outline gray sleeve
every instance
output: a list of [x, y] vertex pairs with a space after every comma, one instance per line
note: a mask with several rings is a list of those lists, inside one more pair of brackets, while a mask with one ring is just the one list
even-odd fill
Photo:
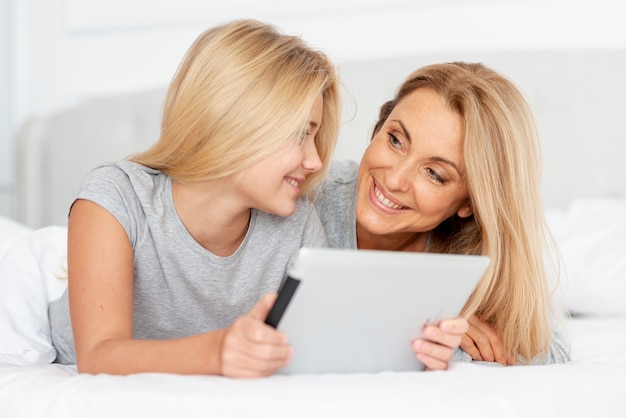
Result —
[[137, 235], [137, 226], [135, 220], [138, 219], [138, 214], [143, 212], [135, 196], [134, 190], [126, 173], [114, 166], [100, 166], [89, 173], [78, 192], [77, 199], [83, 199], [91, 201], [102, 207], [114, 216], [122, 226], [126, 232], [133, 247], [136, 241]]
[[551, 322], [553, 332], [553, 336], [547, 356], [538, 357], [532, 360], [531, 364], [545, 364], [566, 363], [571, 361], [570, 352], [570, 344], [569, 337], [561, 321], [553, 316]]

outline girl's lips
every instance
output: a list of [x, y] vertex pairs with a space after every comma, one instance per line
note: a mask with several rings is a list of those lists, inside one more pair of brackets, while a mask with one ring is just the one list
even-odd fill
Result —
[[285, 181], [295, 190], [297, 195], [301, 194], [300, 193], [300, 184], [305, 180], [303, 179], [299, 179], [292, 177], [287, 176], [286, 178], [285, 176]]
[[379, 188], [377, 183], [373, 180], [370, 195], [371, 199], [380, 207], [386, 210], [396, 211], [405, 210], [409, 208], [403, 204], [392, 197], [385, 194], [383, 190]]

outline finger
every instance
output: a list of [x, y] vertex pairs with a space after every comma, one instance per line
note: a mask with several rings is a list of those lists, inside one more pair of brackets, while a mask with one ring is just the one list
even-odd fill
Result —
[[247, 352], [234, 352], [224, 358], [224, 373], [228, 373], [228, 375], [247, 376], [262, 376], [271, 374], [277, 371], [278, 369], [287, 365], [292, 356], [292, 351], [289, 346], [283, 354], [273, 353], [269, 358], [265, 356], [258, 356], [259, 353]]
[[273, 374], [286, 364], [285, 362], [275, 361], [274, 362], [268, 361], [260, 363], [251, 359], [249, 361], [241, 360], [234, 362], [224, 362], [223, 373], [224, 376], [239, 378], [253, 378], [267, 376]]
[[236, 344], [247, 344], [247, 349], [251, 349], [256, 345], [263, 345], [288, 346], [288, 340], [285, 333], [266, 324], [257, 317], [255, 317], [252, 313], [248, 313], [237, 320], [233, 325], [233, 336], [237, 336], [240, 341]]
[[478, 350], [483, 361], [492, 362], [494, 361], [494, 355], [490, 343], [488, 336], [479, 328], [477, 327], [470, 320], [470, 325], [467, 333], [465, 334], [472, 339], [474, 344]]
[[420, 354], [416, 354], [417, 359], [424, 364], [426, 370], [430, 371], [441, 370], [446, 370], [448, 367], [448, 363], [431, 357], [427, 355], [419, 353]]
[[251, 316], [262, 321], [264, 321], [267, 316], [277, 297], [277, 292], [272, 292], [263, 296], [253, 307], [249, 312]]
[[473, 339], [466, 333], [461, 338], [460, 346], [462, 350], [466, 353], [475, 361], [482, 361], [483, 359], [480, 352], [478, 348], [475, 344]]
[[455, 334], [443, 332], [439, 326], [429, 325], [425, 325], [423, 331], [424, 338], [432, 342], [446, 346], [450, 348], [456, 348], [460, 344], [462, 333]]
[[461, 335], [467, 332], [469, 328], [469, 323], [467, 319], [463, 318], [456, 318], [452, 319], [448, 319], [440, 321], [438, 325], [439, 327], [444, 333]]
[[283, 344], [259, 343], [239, 335], [229, 335], [226, 340], [222, 352], [222, 374], [230, 376], [246, 376], [250, 377], [270, 374], [289, 363], [293, 350], [289, 345]]
[[412, 347], [416, 355], [422, 355], [429, 358], [433, 361], [437, 362], [441, 362], [447, 364], [452, 357], [454, 352], [454, 348], [453, 348], [435, 343], [422, 339], [417, 339], [412, 342]]
[[[475, 317], [471, 317], [470, 322], [471, 326], [477, 327], [487, 340], [489, 342], [483, 344], [488, 344], [490, 353], [492, 353], [490, 361], [494, 361], [504, 365], [508, 364], [509, 357], [502, 341], [499, 335], [492, 327]], [[482, 358], [485, 358], [484, 353]]]

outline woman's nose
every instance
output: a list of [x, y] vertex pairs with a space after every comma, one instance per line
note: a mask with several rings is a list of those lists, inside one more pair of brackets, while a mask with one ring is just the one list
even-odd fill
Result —
[[413, 173], [412, 164], [402, 161], [403, 162], [398, 162], [394, 165], [388, 168], [385, 174], [385, 186], [391, 191], [395, 190], [406, 191], [410, 188], [411, 182], [414, 177], [412, 174]]

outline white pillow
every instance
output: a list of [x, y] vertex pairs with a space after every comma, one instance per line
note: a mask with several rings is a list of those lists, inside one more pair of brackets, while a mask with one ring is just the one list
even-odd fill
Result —
[[0, 261], [4, 256], [12, 247], [18, 241], [27, 233], [32, 229], [11, 219], [0, 216]]
[[552, 209], [546, 210], [548, 222], [561, 252], [564, 269], [557, 295], [562, 304], [573, 314], [592, 315], [626, 315], [626, 198], [590, 198], [573, 201], [565, 210]]
[[56, 352], [51, 343], [50, 328], [48, 316], [48, 302], [59, 297], [67, 285], [67, 251], [67, 227], [52, 226], [26, 232], [7, 250], [5, 256], [0, 261], [0, 364], [27, 365], [51, 363], [56, 358]]

